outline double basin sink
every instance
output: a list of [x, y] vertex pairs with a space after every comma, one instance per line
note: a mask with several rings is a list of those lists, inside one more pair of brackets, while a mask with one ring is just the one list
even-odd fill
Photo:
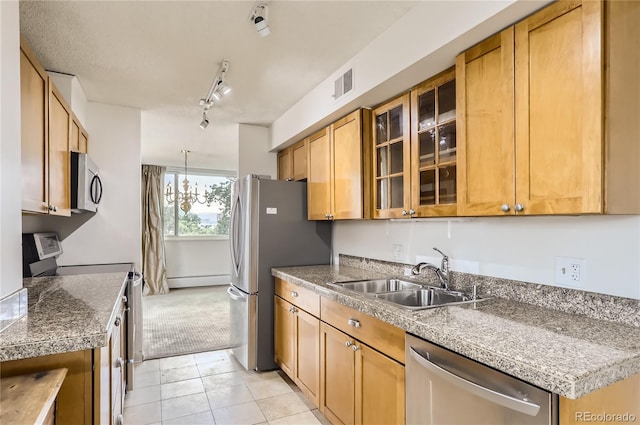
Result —
[[364, 294], [399, 305], [401, 307], [412, 310], [418, 310], [473, 301], [479, 301], [459, 292], [423, 285], [417, 283], [394, 278], [386, 279], [365, 280], [331, 283], [331, 285], [355, 292]]

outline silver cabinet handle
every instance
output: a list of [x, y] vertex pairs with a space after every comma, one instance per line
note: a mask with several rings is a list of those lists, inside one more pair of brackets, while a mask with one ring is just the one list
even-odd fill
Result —
[[114, 325], [116, 326], [120, 326], [121, 322], [121, 317], [119, 316], [115, 318]]
[[360, 328], [361, 325], [359, 321], [355, 319], [351, 318], [349, 319], [348, 320], [348, 325], [352, 326], [356, 328]]
[[515, 204], [514, 208], [516, 212], [522, 212], [524, 209], [524, 205], [519, 203]]
[[116, 359], [115, 366], [118, 368], [122, 368], [124, 366], [124, 362], [122, 358], [120, 357]]
[[295, 291], [291, 291], [290, 294], [293, 297], [298, 297], [298, 293]]
[[410, 213], [405, 210], [401, 210], [403, 211], [401, 212], [402, 216], [406, 216]]
[[352, 342], [350, 341], [346, 341], [345, 344], [346, 347], [350, 347], [352, 344]]
[[289, 310], [292, 313], [296, 313], [298, 310], [294, 307], [290, 307]]
[[508, 204], [504, 204], [501, 206], [501, 210], [504, 212], [506, 212], [510, 211], [510, 206]]
[[122, 303], [125, 304], [126, 304], [128, 300], [126, 295], [123, 295], [121, 299]]
[[53, 212], [57, 212], [57, 207], [53, 205], [49, 205], [48, 208], [48, 210]]
[[413, 209], [410, 209], [409, 211], [409, 215], [413, 215], [417, 212]]
[[351, 347], [354, 352], [358, 351], [361, 348], [357, 346], [358, 345], [353, 344]]
[[510, 409], [532, 416], [536, 416], [539, 412], [540, 406], [531, 402], [518, 399], [467, 380], [447, 370], [428, 359], [428, 353], [423, 352], [411, 346], [410, 351], [411, 357], [426, 369], [453, 384], [475, 395]]
[[325, 216], [325, 218], [329, 219], [330, 218], [330, 214], [327, 213], [323, 216]]

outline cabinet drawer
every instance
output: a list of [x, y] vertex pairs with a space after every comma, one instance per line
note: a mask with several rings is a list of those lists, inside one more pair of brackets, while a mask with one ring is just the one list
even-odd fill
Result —
[[279, 296], [294, 305], [317, 317], [320, 317], [320, 296], [311, 290], [290, 283], [279, 278], [275, 278], [275, 294]]
[[321, 320], [359, 340], [403, 364], [405, 360], [404, 345], [404, 340], [405, 334], [403, 330], [358, 311], [330, 300], [323, 298], [321, 304]]

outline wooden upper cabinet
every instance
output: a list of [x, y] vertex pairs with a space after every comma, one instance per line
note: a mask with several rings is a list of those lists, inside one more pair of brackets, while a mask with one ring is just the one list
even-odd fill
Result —
[[21, 111], [21, 147], [22, 191], [22, 212], [46, 213], [48, 209], [48, 174], [47, 170], [48, 140], [48, 77], [24, 38], [21, 38], [20, 51]]
[[72, 113], [62, 96], [55, 86], [52, 81], [49, 81], [49, 141], [48, 158], [49, 180], [49, 214], [70, 216], [70, 155], [69, 147], [71, 131], [71, 119]]
[[81, 124], [77, 117], [73, 113], [71, 124], [70, 146], [70, 151], [83, 153], [87, 153], [88, 143], [88, 136], [86, 131]]
[[355, 219], [368, 218], [370, 214], [369, 193], [370, 169], [368, 165], [368, 146], [370, 142], [370, 110], [360, 109], [335, 122], [330, 126], [313, 135], [308, 138], [308, 219], [314, 220]]
[[595, 1], [568, 1], [553, 4], [515, 25], [516, 173], [516, 204], [522, 205], [524, 214], [602, 213], [603, 156], [602, 83], [602, 33], [603, 3]]
[[377, 107], [373, 111], [373, 143], [372, 161], [373, 167], [373, 218], [389, 218], [400, 217], [409, 215], [411, 198], [410, 193], [410, 134], [409, 130], [410, 104], [410, 94], [409, 93]]
[[308, 216], [308, 220], [325, 220], [330, 219], [329, 215], [332, 210], [331, 197], [331, 164], [332, 155], [329, 131], [328, 127], [308, 137], [308, 178], [307, 182]]
[[292, 157], [291, 152], [289, 147], [278, 152], [277, 156], [278, 160], [278, 180], [292, 180]]
[[307, 149], [308, 138], [305, 138], [297, 143], [278, 152], [278, 180], [285, 180], [306, 181], [308, 172], [308, 156]]
[[292, 161], [291, 170], [292, 179], [296, 181], [302, 181], [307, 180], [308, 168], [308, 156], [307, 147], [308, 139], [305, 139], [295, 144], [290, 147], [290, 153]]
[[611, 213], [636, 214], [640, 212], [640, 149], [638, 145], [640, 106], [635, 65], [640, 59], [637, 44], [640, 33], [637, 23], [640, 7], [639, 2], [558, 1], [458, 56], [457, 60], [459, 179], [458, 213], [462, 215], [522, 215]]
[[411, 90], [411, 204], [408, 216], [416, 217], [439, 216], [456, 216], [457, 185], [456, 100], [455, 69], [452, 68], [424, 82]]
[[502, 213], [501, 207], [506, 204], [512, 212], [515, 198], [514, 187], [515, 172], [514, 167], [514, 28], [510, 27], [457, 56], [456, 63], [457, 126], [458, 155], [458, 214], [463, 215], [498, 215]]

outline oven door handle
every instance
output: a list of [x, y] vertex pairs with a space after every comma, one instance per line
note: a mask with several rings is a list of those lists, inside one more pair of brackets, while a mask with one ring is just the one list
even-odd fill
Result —
[[540, 410], [540, 406], [529, 401], [518, 399], [467, 380], [447, 370], [428, 359], [429, 354], [413, 347], [410, 347], [410, 354], [418, 363], [431, 372], [451, 383], [475, 395], [515, 411], [532, 416], [536, 416]]

